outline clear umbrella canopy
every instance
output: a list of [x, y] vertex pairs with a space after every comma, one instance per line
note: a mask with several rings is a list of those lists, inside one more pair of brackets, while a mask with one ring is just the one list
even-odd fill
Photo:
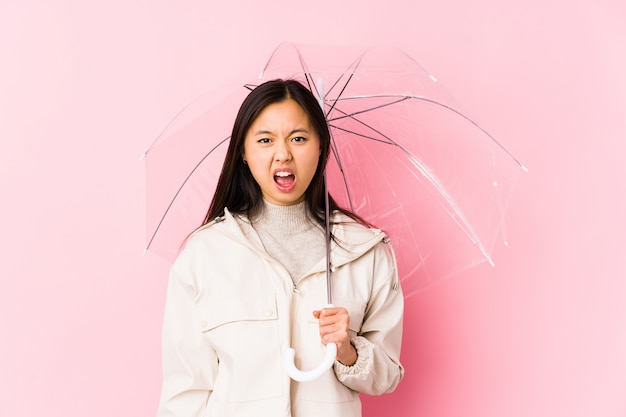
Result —
[[504, 213], [516, 179], [525, 168], [497, 141], [458, 107], [437, 80], [403, 52], [390, 48], [359, 49], [283, 44], [276, 49], [264, 67], [232, 86], [224, 85], [220, 92], [203, 96], [180, 113], [146, 153], [147, 178], [148, 248], [170, 259], [174, 258], [185, 237], [202, 222], [215, 188], [238, 107], [251, 89], [265, 81], [278, 78], [300, 80], [317, 96], [324, 109], [331, 132], [331, 154], [327, 170], [330, 192], [339, 204], [352, 210], [388, 234], [396, 250], [400, 276], [405, 294], [409, 296], [439, 280], [486, 261], [492, 263], [491, 252], [497, 242], [505, 242]]

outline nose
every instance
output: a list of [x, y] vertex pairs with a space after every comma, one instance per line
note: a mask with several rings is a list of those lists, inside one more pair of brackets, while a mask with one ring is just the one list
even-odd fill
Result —
[[287, 161], [291, 160], [292, 157], [288, 143], [285, 141], [277, 141], [277, 144], [275, 148], [274, 159], [276, 161]]

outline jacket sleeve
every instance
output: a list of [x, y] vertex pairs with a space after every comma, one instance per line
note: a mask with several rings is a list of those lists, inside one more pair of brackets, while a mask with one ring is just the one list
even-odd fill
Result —
[[193, 297], [194, 291], [192, 285], [185, 283], [179, 274], [173, 268], [171, 272], [168, 286], [162, 334], [162, 365], [163, 373], [162, 390], [158, 413], [158, 417], [198, 417], [202, 416], [212, 389], [214, 377], [217, 371], [217, 356], [215, 352], [203, 337], [199, 318]]
[[393, 250], [388, 243], [378, 244], [375, 250], [374, 287], [365, 314], [360, 332], [350, 340], [356, 349], [358, 357], [356, 363], [351, 366], [346, 366], [335, 360], [334, 369], [338, 380], [351, 389], [369, 395], [379, 395], [391, 392], [396, 388], [403, 376], [404, 370], [399, 360], [401, 347], [404, 304], [403, 296], [399, 283]]

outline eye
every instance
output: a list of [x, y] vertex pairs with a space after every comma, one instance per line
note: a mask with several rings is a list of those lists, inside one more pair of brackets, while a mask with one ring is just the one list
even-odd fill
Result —
[[297, 142], [302, 142], [306, 141], [306, 138], [299, 136], [297, 137], [292, 138], [292, 141]]
[[257, 140], [258, 143], [262, 143], [264, 144], [269, 143], [271, 142], [269, 138], [262, 138]]

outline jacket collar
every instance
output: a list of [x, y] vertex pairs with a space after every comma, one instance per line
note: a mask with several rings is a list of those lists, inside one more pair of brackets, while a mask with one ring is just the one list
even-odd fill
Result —
[[[385, 238], [385, 234], [379, 229], [365, 227], [361, 225], [342, 213], [336, 212], [333, 216], [333, 224], [332, 229], [334, 238], [331, 242], [331, 263], [333, 270], [362, 256]], [[215, 223], [224, 223], [222, 231], [235, 240], [252, 248], [256, 251], [268, 256], [258, 235], [247, 218], [238, 215], [234, 215], [226, 208], [223, 216], [216, 218]], [[326, 267], [324, 259], [314, 266], [314, 270], [325, 271]]]

